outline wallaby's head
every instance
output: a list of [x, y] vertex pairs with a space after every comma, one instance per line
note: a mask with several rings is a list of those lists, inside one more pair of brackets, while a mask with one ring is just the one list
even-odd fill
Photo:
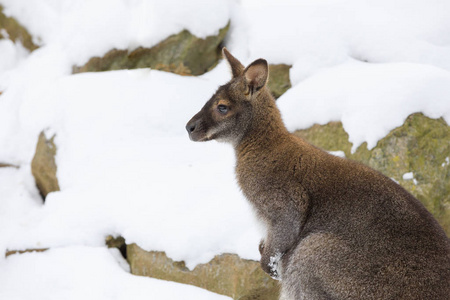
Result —
[[245, 68], [239, 61], [228, 52], [226, 48], [223, 48], [223, 55], [230, 65], [233, 77], [228, 83], [220, 87], [212, 97], [196, 115], [188, 122], [186, 126], [190, 139], [194, 141], [205, 141], [214, 140], [229, 142], [236, 145], [247, 131], [257, 111], [261, 109], [259, 102], [261, 98], [271, 97], [269, 92], [264, 88], [268, 79], [268, 65], [265, 59], [258, 59]]

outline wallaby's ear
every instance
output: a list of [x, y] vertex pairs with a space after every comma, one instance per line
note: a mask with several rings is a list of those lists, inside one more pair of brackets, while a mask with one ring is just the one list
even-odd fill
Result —
[[248, 93], [252, 94], [264, 87], [267, 82], [269, 74], [268, 64], [266, 60], [262, 59], [258, 59], [249, 65], [244, 71], [245, 80], [246, 80], [248, 88]]
[[233, 56], [231, 54], [225, 47], [222, 50], [224, 58], [227, 60], [231, 68], [233, 76], [233, 78], [241, 75], [244, 69], [244, 67], [239, 60], [238, 60]]

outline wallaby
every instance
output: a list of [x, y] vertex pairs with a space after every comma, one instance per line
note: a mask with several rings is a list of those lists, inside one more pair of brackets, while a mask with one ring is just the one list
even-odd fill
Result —
[[266, 85], [268, 78], [268, 65], [265, 59], [259, 59], [245, 67], [224, 48], [223, 53], [231, 68], [232, 79], [218, 90], [204, 106], [187, 124], [186, 128], [192, 141], [216, 140], [232, 143], [236, 154], [236, 175], [242, 191], [267, 229], [267, 235], [260, 245], [262, 269], [273, 277], [281, 281], [281, 299], [411, 299], [450, 300], [450, 242], [440, 225], [418, 200], [391, 179], [362, 164], [332, 155], [289, 133], [283, 122], [275, 101]]

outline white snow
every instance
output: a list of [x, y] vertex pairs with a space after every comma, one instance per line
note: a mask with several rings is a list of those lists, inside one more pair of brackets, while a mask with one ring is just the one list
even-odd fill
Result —
[[134, 276], [124, 271], [117, 261], [122, 259], [117, 249], [109, 250], [103, 247], [93, 247], [71, 246], [73, 247], [51, 249], [42, 253], [27, 253], [19, 255], [11, 255], [6, 260], [0, 261], [0, 281], [2, 285], [0, 292], [0, 298], [11, 300], [34, 299], [38, 300], [67, 299], [94, 299], [98, 300], [123, 299], [151, 299], [160, 300], [189, 299], [196, 300], [203, 299], [208, 300], [212, 299], [223, 300], [231, 298], [212, 293], [193, 286], [144, 277]]
[[[11, 249], [63, 246], [68, 243], [75, 244], [100, 245], [108, 234], [122, 234], [129, 243], [135, 242], [147, 249], [164, 251], [175, 260], [186, 260], [188, 268], [208, 261], [219, 252], [233, 252], [245, 257], [258, 258], [257, 249], [249, 244], [257, 245], [259, 238], [247, 203], [234, 183], [234, 157], [232, 149], [227, 145], [215, 143], [200, 144], [191, 142], [186, 135], [184, 127], [187, 121], [214, 91], [216, 86], [196, 77], [183, 77], [168, 73], [144, 69], [140, 70], [82, 74], [74, 76], [66, 76], [54, 81], [51, 94], [47, 93], [43, 102], [42, 93], [30, 94], [20, 109], [24, 137], [16, 136], [18, 140], [25, 141], [27, 136], [37, 137], [40, 130], [52, 123], [50, 136], [56, 132], [58, 179], [62, 191], [48, 195], [44, 206], [31, 213], [37, 217], [30, 228], [18, 229], [10, 240], [2, 240]], [[32, 157], [36, 138], [29, 142], [18, 145], [15, 154], [22, 150], [24, 157]], [[19, 214], [6, 228], [15, 228], [15, 223], [21, 218]], [[223, 226], [232, 222], [235, 226]]]
[[321, 69], [345, 63], [351, 58], [376, 63], [405, 62], [427, 64], [450, 70], [450, 21], [448, 17], [450, 2], [443, 0], [399, 0], [395, 1], [385, 0], [305, 0], [301, 1], [291, 0], [242, 0], [248, 22], [248, 46], [251, 57], [263, 57], [274, 63], [282, 63], [295, 64], [291, 71], [291, 78], [294, 85]]
[[445, 161], [443, 162], [441, 166], [444, 167], [445, 167], [445, 166], [450, 164], [450, 157], [446, 157]]
[[414, 176], [413, 172], [409, 172], [404, 174], [403, 174], [402, 178], [404, 179], [402, 180], [411, 180], [415, 177]]
[[[8, 39], [0, 39], [0, 53], [2, 54], [0, 57], [0, 74], [1, 74], [17, 66], [17, 64], [21, 61], [28, 55], [28, 51], [24, 48], [20, 42], [14, 43]], [[7, 36], [3, 32], [2, 35]]]
[[[122, 235], [128, 243], [136, 242], [145, 249], [165, 251], [173, 260], [185, 260], [189, 268], [208, 261], [215, 255], [226, 252], [236, 253], [247, 259], [259, 260], [258, 245], [261, 236], [250, 208], [237, 186], [234, 176], [234, 155], [230, 146], [217, 143], [194, 143], [189, 141], [184, 126], [216, 89], [230, 78], [229, 70], [223, 62], [210, 72], [199, 77], [184, 77], [148, 69], [71, 75], [72, 66], [81, 64], [114, 48], [131, 49], [141, 46], [149, 47], [185, 28], [200, 37], [216, 34], [231, 18], [231, 29], [225, 45], [245, 64], [262, 56], [272, 63], [293, 64], [290, 73], [293, 87], [277, 101], [288, 128], [292, 130], [341, 120], [355, 149], [365, 141], [370, 149], [392, 129], [402, 124], [408, 115], [415, 112], [450, 121], [450, 2], [445, 0], [376, 0], [281, 0], [204, 1], [82, 0], [0, 0], [6, 14], [17, 18], [29, 31], [40, 48], [30, 53], [19, 44], [0, 39], [0, 163], [16, 164], [21, 168], [0, 168], [0, 252], [30, 248], [51, 248], [50, 252], [18, 255], [0, 261], [0, 281], [7, 280], [6, 289], [0, 289], [0, 299], [25, 299], [23, 285], [36, 288], [35, 297], [45, 298], [48, 292], [65, 299], [71, 294], [81, 296], [91, 287], [101, 300], [111, 295], [102, 293], [109, 288], [121, 295], [132, 293], [130, 286], [145, 291], [156, 290], [163, 283], [129, 276], [103, 247], [106, 235]], [[61, 191], [50, 194], [44, 205], [35, 186], [30, 167], [38, 135], [43, 129], [48, 137], [56, 135], [58, 175]], [[68, 260], [64, 266], [75, 271], [59, 278], [49, 270], [61, 275], [64, 268], [57, 265], [63, 259]], [[90, 283], [82, 278], [108, 269], [112, 275], [98, 276]], [[162, 289], [158, 299], [170, 298], [170, 286]], [[45, 265], [50, 272], [41, 278]]]
[[329, 68], [315, 74], [289, 90], [279, 100], [279, 106], [289, 129], [307, 128], [315, 123], [324, 124], [330, 121], [342, 121], [344, 129], [349, 135], [349, 139], [353, 144], [353, 150], [366, 141], [369, 149], [376, 146], [377, 141], [387, 135], [389, 131], [396, 127], [401, 126], [408, 115], [415, 112], [422, 112], [433, 118], [443, 117], [450, 124], [450, 72], [436, 67], [422, 64], [400, 63], [369, 64], [354, 61], [338, 66]]
[[402, 175], [403, 179], [404, 180], [410, 180], [414, 178], [414, 174], [413, 172], [409, 172]]
[[327, 152], [333, 155], [338, 157], [345, 158], [346, 156], [344, 151], [340, 150], [336, 151], [329, 151]]
[[414, 176], [413, 172], [410, 172], [403, 174], [402, 178], [404, 179], [402, 180], [412, 180], [414, 184], [415, 185], [419, 184], [418, 183], [417, 179], [414, 178]]
[[1, 3], [5, 8], [4, 12], [17, 18], [19, 22], [25, 26], [36, 39], [39, 44], [47, 45], [52, 44], [68, 50], [64, 53], [72, 64], [84, 64], [91, 56], [100, 56], [114, 48], [132, 50], [140, 46], [151, 47], [170, 35], [186, 29], [195, 35], [201, 37], [216, 34], [218, 30], [226, 25], [230, 18], [230, 1], [224, 0], [209, 1], [201, 0], [191, 0], [187, 2], [176, 0], [158, 1], [154, 0], [45, 0], [2, 0]]
[[278, 252], [274, 254], [276, 255], [270, 257], [270, 260], [268, 265], [273, 275], [271, 275], [272, 278], [277, 280], [281, 280], [281, 270], [280, 272], [281, 265], [278, 264], [283, 256], [283, 254], [279, 252]]

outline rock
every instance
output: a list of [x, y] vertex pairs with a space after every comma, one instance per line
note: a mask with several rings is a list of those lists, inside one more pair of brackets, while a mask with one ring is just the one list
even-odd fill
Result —
[[[372, 150], [367, 150], [367, 144], [362, 144], [352, 155], [351, 150], [352, 145], [348, 140], [348, 135], [344, 130], [340, 122], [331, 122], [325, 125], [315, 125], [305, 130], [301, 130], [294, 132], [315, 145], [328, 151], [343, 150], [348, 158], [362, 162], [394, 179], [421, 201], [440, 223], [448, 235], [450, 235], [450, 126], [442, 119], [431, 119], [420, 113], [416, 113], [409, 116], [402, 126], [394, 129], [384, 138], [380, 140]], [[409, 177], [403, 175], [412, 172]]]
[[229, 28], [229, 23], [215, 36], [210, 36], [205, 39], [198, 38], [186, 30], [171, 36], [151, 48], [139, 48], [131, 52], [124, 50], [113, 49], [102, 57], [96, 57], [92, 58], [82, 67], [77, 66], [73, 67], [73, 73], [116, 70], [123, 69], [149, 68], [167, 71], [183, 75], [200, 75], [212, 69], [218, 62], [221, 57], [221, 45]]
[[36, 184], [44, 200], [48, 193], [60, 190], [58, 180], [56, 176], [57, 167], [55, 161], [56, 147], [53, 141], [55, 136], [48, 140], [42, 131], [39, 136], [38, 142], [36, 148], [36, 152], [31, 164], [31, 170], [36, 182]]
[[31, 51], [33, 51], [39, 47], [33, 43], [32, 37], [23, 26], [20, 25], [14, 18], [8, 17], [3, 13], [3, 8], [0, 4], [0, 38], [8, 38], [15, 42], [20, 41], [24, 47]]
[[115, 237], [110, 235], [106, 237], [105, 242], [108, 248], [117, 248], [125, 259], [127, 258], [127, 246], [125, 242], [125, 239], [121, 236]]
[[7, 163], [0, 163], [0, 168], [10, 167], [18, 169], [16, 168], [19, 168], [19, 166]]
[[116, 237], [110, 235], [106, 237], [105, 242], [108, 248], [120, 248], [124, 246], [126, 246], [124, 238], [120, 236]]
[[184, 262], [180, 262], [174, 261], [166, 256], [164, 252], [145, 251], [135, 244], [127, 245], [127, 259], [130, 265], [131, 273], [136, 275], [145, 276], [192, 285], [206, 289], [213, 292], [229, 296], [233, 298], [242, 300], [247, 299], [273, 300], [278, 299], [279, 291], [278, 283], [263, 272], [258, 262], [254, 261], [241, 259], [236, 254], [224, 254], [216, 256], [209, 263], [197, 265], [191, 272], [186, 266]]
[[5, 254], [5, 258], [11, 255], [18, 254], [20, 254], [32, 252], [43, 252], [48, 250], [50, 248], [41, 248], [39, 249], [35, 249], [17, 250], [12, 250], [8, 251], [8, 249]]
[[268, 86], [274, 97], [278, 98], [290, 88], [291, 84], [289, 75], [289, 71], [291, 67], [290, 65], [282, 64], [278, 64], [276, 65], [269, 65], [269, 72], [270, 76], [269, 77]]

